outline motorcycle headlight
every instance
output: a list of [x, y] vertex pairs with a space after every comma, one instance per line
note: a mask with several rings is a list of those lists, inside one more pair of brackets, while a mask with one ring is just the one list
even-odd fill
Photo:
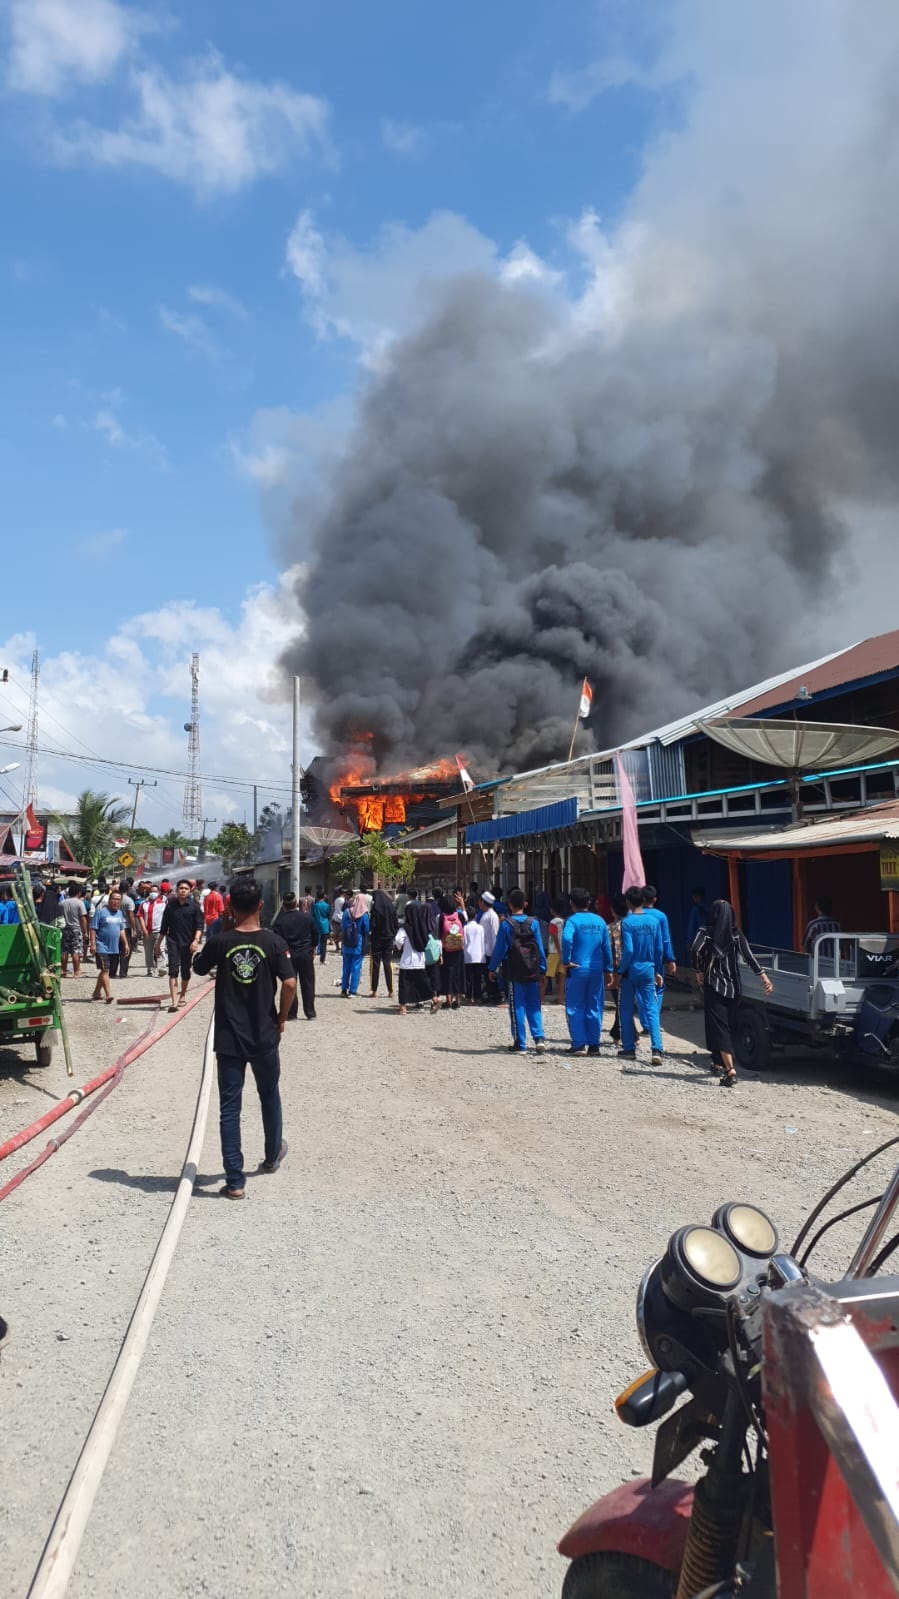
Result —
[[750, 1255], [762, 1259], [770, 1258], [778, 1250], [778, 1235], [776, 1229], [768, 1216], [758, 1208], [744, 1203], [729, 1203], [719, 1207], [712, 1219], [712, 1226], [725, 1234], [737, 1248]]
[[665, 1295], [674, 1303], [686, 1310], [705, 1304], [715, 1304], [739, 1285], [743, 1275], [743, 1264], [737, 1250], [722, 1233], [709, 1226], [690, 1226], [679, 1229], [671, 1238], [663, 1261], [662, 1280]]

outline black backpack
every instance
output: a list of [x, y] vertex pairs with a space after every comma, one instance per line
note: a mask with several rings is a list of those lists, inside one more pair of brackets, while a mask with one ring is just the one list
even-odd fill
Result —
[[509, 918], [512, 939], [508, 956], [508, 975], [512, 982], [527, 982], [540, 976], [540, 959], [536, 936], [536, 923], [530, 918], [523, 922]]

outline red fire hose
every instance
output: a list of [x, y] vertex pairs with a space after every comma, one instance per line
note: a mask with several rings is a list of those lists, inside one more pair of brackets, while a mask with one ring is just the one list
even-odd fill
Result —
[[162, 1038], [211, 992], [215, 983], [208, 983], [182, 1009], [156, 1032], [152, 1031], [155, 1021], [154, 1016], [140, 1037], [126, 1049], [114, 1064], [79, 1089], [75, 1089], [37, 1121], [0, 1145], [0, 1161], [22, 1147], [89, 1096], [102, 1089], [99, 1097], [57, 1138], [52, 1139], [38, 1157], [0, 1189], [1, 1202], [53, 1154], [78, 1130], [120, 1081], [126, 1068]]

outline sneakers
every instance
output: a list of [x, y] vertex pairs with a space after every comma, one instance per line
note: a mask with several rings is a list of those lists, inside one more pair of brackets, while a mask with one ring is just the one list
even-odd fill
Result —
[[218, 1191], [220, 1196], [232, 1200], [243, 1200], [245, 1197], [245, 1189], [232, 1189], [225, 1184]]
[[636, 1050], [630, 1050], [620, 1049], [618, 1052], [619, 1058], [631, 1061], [636, 1061]]
[[587, 1050], [586, 1046], [576, 1046], [572, 1045], [569, 1051], [570, 1056], [584, 1056], [587, 1054]]
[[599, 1045], [587, 1046], [587, 1056], [596, 1057], [600, 1056], [601, 1052]]
[[281, 1148], [277, 1157], [273, 1162], [263, 1161], [262, 1168], [265, 1172], [270, 1174], [276, 1172], [288, 1152], [288, 1147], [287, 1142], [282, 1140]]
[[547, 1046], [545, 1040], [541, 1038], [542, 1039], [535, 1040], [535, 1049], [538, 1054], [542, 1054], [546, 1052]]
[[654, 1066], [659, 1066], [663, 1064], [663, 1059], [662, 1054], [658, 1051], [653, 1051], [651, 1058], [651, 1064]]

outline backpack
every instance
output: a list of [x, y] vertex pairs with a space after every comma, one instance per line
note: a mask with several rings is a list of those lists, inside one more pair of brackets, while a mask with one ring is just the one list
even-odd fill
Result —
[[540, 976], [540, 959], [536, 937], [536, 929], [534, 921], [529, 918], [523, 922], [510, 919], [511, 943], [508, 955], [508, 971], [509, 979], [514, 982], [527, 982]]
[[442, 916], [442, 947], [446, 953], [462, 951], [464, 944], [464, 938], [461, 920], [457, 913]]
[[352, 917], [349, 912], [344, 912], [342, 931], [342, 945], [345, 950], [352, 952], [360, 948], [362, 940], [359, 920]]

